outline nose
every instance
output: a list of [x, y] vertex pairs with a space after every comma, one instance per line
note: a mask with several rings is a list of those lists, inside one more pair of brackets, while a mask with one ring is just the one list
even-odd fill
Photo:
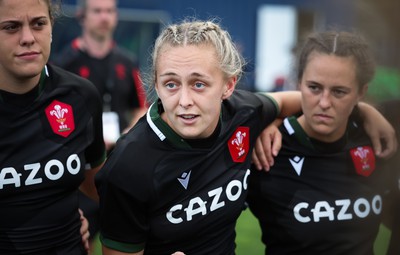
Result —
[[329, 91], [324, 91], [321, 95], [321, 97], [319, 101], [319, 104], [322, 109], [327, 109], [331, 107], [331, 100]]
[[33, 44], [34, 44], [35, 40], [34, 34], [32, 32], [31, 28], [28, 26], [24, 26], [21, 31], [20, 45], [25, 46], [29, 46]]
[[182, 86], [179, 101], [179, 105], [184, 108], [186, 109], [193, 105], [193, 100], [191, 94], [190, 88], [189, 88], [186, 86]]
[[110, 9], [103, 9], [105, 10], [101, 10], [99, 13], [99, 15], [102, 20], [108, 20], [112, 18], [115, 12], [114, 10]]

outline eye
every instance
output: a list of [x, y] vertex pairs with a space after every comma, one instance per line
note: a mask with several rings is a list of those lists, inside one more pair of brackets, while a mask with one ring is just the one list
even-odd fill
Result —
[[205, 84], [200, 82], [196, 82], [194, 85], [194, 88], [197, 89], [203, 89], [205, 86]]
[[331, 92], [335, 95], [333, 96], [340, 98], [338, 97], [342, 97], [345, 96], [348, 92], [344, 90], [340, 89], [335, 89]]
[[177, 87], [177, 85], [176, 84], [172, 82], [169, 82], [164, 85], [167, 89], [173, 89]]
[[4, 25], [2, 28], [2, 30], [4, 30], [8, 32], [14, 32], [18, 30], [20, 26], [19, 25], [14, 23], [9, 23], [11, 24]]
[[44, 22], [40, 21], [35, 23], [34, 22], [33, 27], [34, 29], [39, 30], [43, 29], [43, 27], [47, 24]]
[[311, 84], [307, 86], [311, 92], [316, 93], [320, 91], [322, 89], [318, 86], [313, 84]]

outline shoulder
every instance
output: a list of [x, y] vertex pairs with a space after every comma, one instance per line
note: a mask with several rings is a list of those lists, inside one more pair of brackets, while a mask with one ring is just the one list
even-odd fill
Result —
[[278, 113], [278, 108], [276, 102], [270, 97], [264, 94], [243, 90], [237, 90], [234, 91], [234, 92], [228, 100], [224, 100], [224, 104], [227, 109], [231, 112], [235, 112], [241, 110], [256, 110], [260, 114], [265, 115], [267, 112], [269, 117], [270, 116], [276, 117]]
[[154, 173], [156, 167], [158, 163], [165, 155], [158, 147], [160, 143], [155, 140], [155, 135], [153, 135], [147, 123], [143, 118], [129, 132], [121, 136], [112, 152], [109, 156], [105, 164], [102, 168], [97, 177], [99, 181], [104, 183], [107, 182], [126, 187], [131, 187], [147, 185], [149, 189], [152, 185]]
[[80, 51], [78, 46], [78, 42], [77, 38], [76, 38], [62, 49], [60, 53], [59, 53], [53, 57], [52, 57], [50, 62], [55, 65], [62, 67], [66, 67], [71, 64], [71, 62], [75, 61], [80, 55]]
[[267, 103], [273, 103], [273, 99], [268, 96], [261, 93], [258, 93], [244, 90], [236, 89], [231, 96], [227, 101], [231, 103], [240, 107], [247, 106], [256, 106], [263, 105]]
[[85, 97], [96, 97], [101, 98], [97, 89], [93, 84], [93, 83], [88, 80], [81, 77], [71, 72], [65, 70], [59, 67], [54, 65], [48, 64], [47, 67], [48, 67], [49, 75], [51, 80], [52, 86], [56, 86], [61, 89], [64, 88], [68, 88], [73, 90]]
[[125, 61], [132, 64], [132, 65], [136, 65], [138, 64], [138, 60], [135, 54], [132, 52], [126, 49], [119, 46], [115, 46], [113, 49], [114, 58], [117, 58], [115, 59], [121, 61]]

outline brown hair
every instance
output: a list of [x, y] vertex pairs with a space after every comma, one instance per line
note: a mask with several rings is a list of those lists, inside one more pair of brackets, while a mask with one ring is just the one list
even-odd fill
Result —
[[305, 69], [308, 63], [309, 57], [312, 52], [315, 52], [342, 57], [353, 57], [356, 64], [356, 76], [358, 83], [360, 89], [371, 81], [375, 72], [375, 63], [372, 54], [366, 41], [361, 35], [355, 33], [331, 31], [327, 31], [325, 32], [320, 32], [314, 33], [308, 36], [302, 48], [300, 49], [298, 57], [297, 74], [298, 81], [301, 81]]
[[47, 5], [49, 9], [49, 16], [52, 23], [54, 23], [55, 19], [59, 16], [60, 16], [61, 10], [61, 0], [43, 0]]

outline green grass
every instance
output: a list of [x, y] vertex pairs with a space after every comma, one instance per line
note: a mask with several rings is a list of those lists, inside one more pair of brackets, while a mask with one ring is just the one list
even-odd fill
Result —
[[261, 241], [261, 231], [257, 220], [250, 211], [251, 210], [247, 209], [241, 213], [241, 215], [238, 220], [236, 227], [236, 235], [237, 233], [236, 242], [236, 254], [239, 255], [249, 255], [249, 254], [253, 255], [264, 254], [264, 246]]
[[[245, 255], [249, 254], [256, 255], [260, 255], [264, 254], [264, 247], [261, 241], [261, 231], [258, 222], [249, 210], [245, 210], [242, 214], [238, 220], [237, 227], [236, 226], [237, 236], [236, 241], [237, 245], [236, 252], [237, 255]], [[374, 255], [382, 255], [386, 254], [388, 244], [391, 233], [389, 229], [382, 225], [381, 224], [379, 233], [374, 246]]]
[[[256, 219], [249, 210], [245, 210], [241, 215], [238, 220], [236, 228], [237, 235], [236, 242], [237, 245], [236, 250], [236, 255], [264, 255], [264, 247], [261, 241], [261, 232], [260, 228]], [[386, 254], [387, 247], [390, 236], [390, 230], [383, 226], [381, 226], [379, 234], [375, 243], [375, 255], [382, 255]], [[101, 255], [100, 243], [97, 237], [96, 238], [93, 255]]]

